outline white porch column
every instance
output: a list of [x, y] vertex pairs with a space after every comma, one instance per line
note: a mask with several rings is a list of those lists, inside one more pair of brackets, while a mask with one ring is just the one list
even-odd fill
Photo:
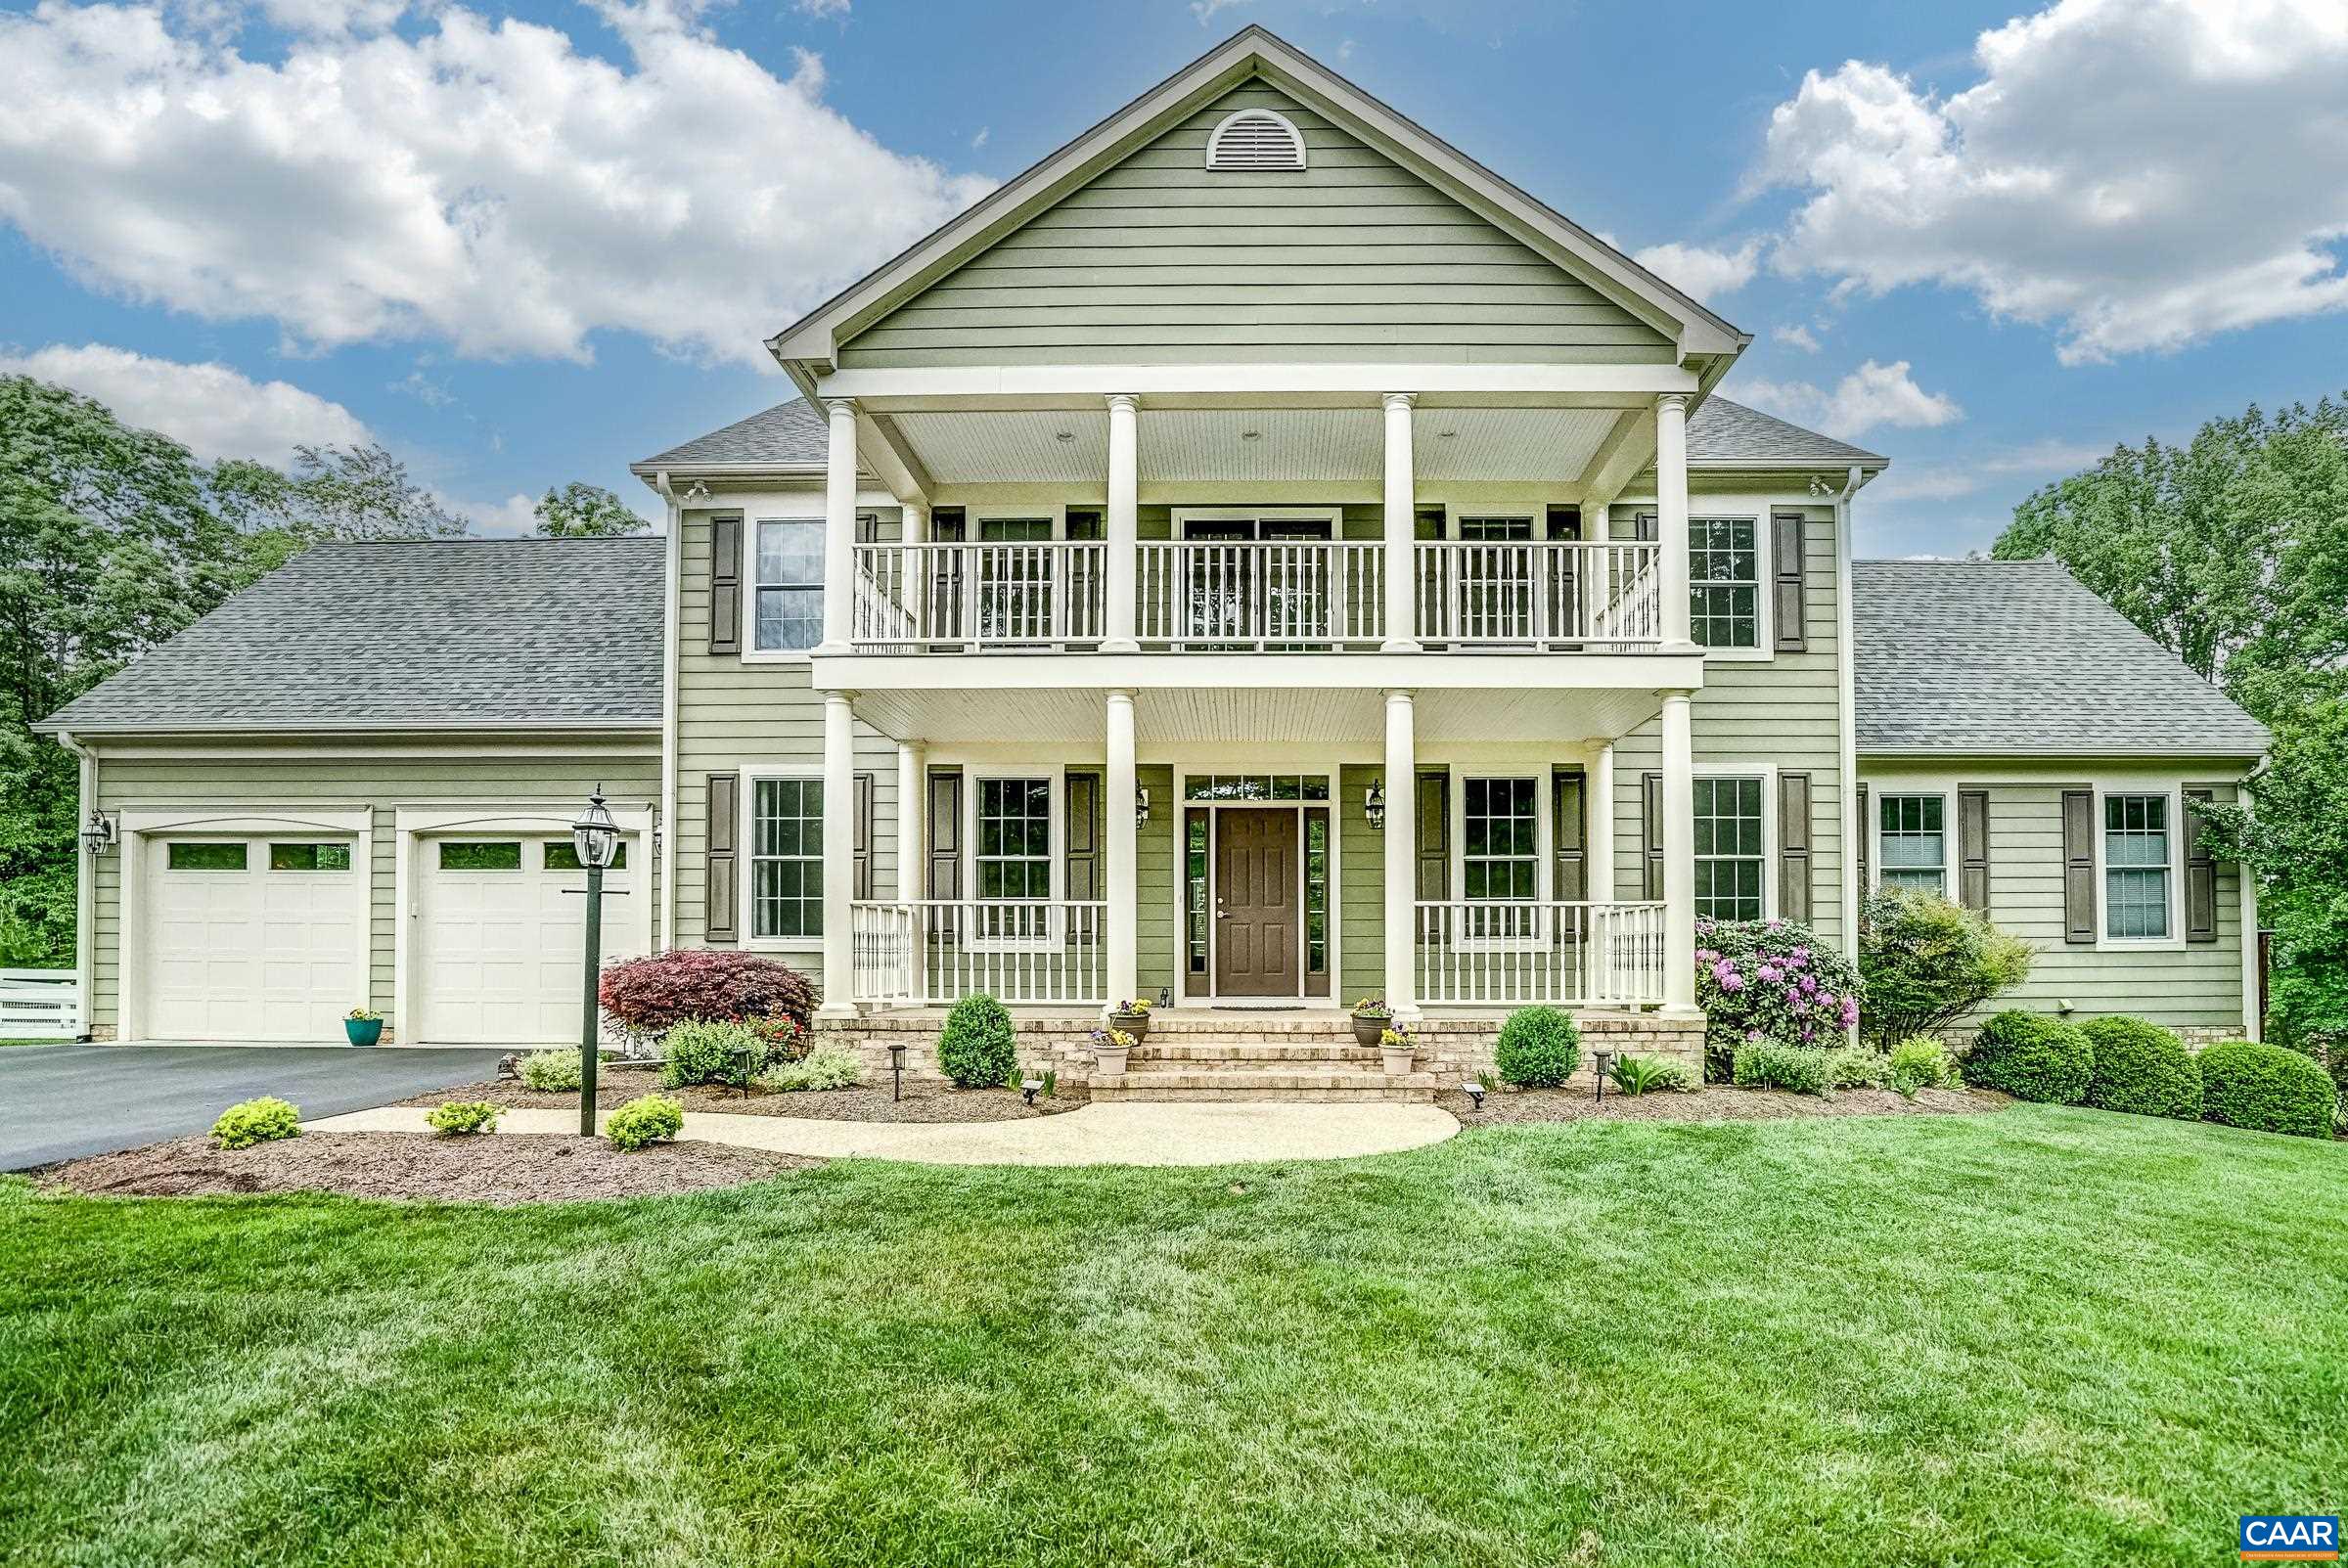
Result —
[[1688, 398], [1683, 394], [1665, 394], [1656, 401], [1656, 460], [1658, 523], [1661, 562], [1659, 589], [1662, 596], [1662, 635], [1665, 648], [1680, 649], [1691, 647], [1690, 609], [1689, 510], [1686, 450], [1686, 417]]
[[1396, 1015], [1416, 1015], [1416, 885], [1417, 879], [1415, 702], [1412, 691], [1388, 691], [1385, 707], [1384, 929], [1384, 996]]
[[1611, 529], [1608, 505], [1601, 504], [1582, 508], [1582, 537], [1585, 544], [1597, 547], [1580, 553], [1584, 567], [1580, 579], [1582, 595], [1582, 625], [1586, 634], [1594, 636], [1607, 629], [1607, 610], [1613, 591], [1610, 552], [1603, 548], [1610, 543]]
[[1664, 1001], [1668, 1011], [1694, 1010], [1694, 881], [1693, 848], [1693, 794], [1691, 703], [1688, 692], [1667, 692], [1662, 694], [1661, 728], [1663, 889], [1665, 905]]
[[1106, 837], [1106, 985], [1110, 1002], [1134, 999], [1138, 985], [1138, 829], [1136, 821], [1136, 735], [1133, 694], [1129, 691], [1111, 691], [1106, 694], [1105, 797], [1102, 806]]
[[850, 639], [857, 477], [856, 407], [852, 399], [828, 400], [829, 437], [827, 468], [823, 639], [817, 652], [846, 652]]
[[1108, 418], [1107, 494], [1106, 524], [1106, 634], [1101, 650], [1106, 652], [1129, 652], [1137, 650], [1136, 627], [1138, 554], [1138, 398], [1127, 393], [1107, 396]]
[[823, 921], [823, 995], [820, 1017], [854, 1017], [852, 925], [854, 851], [854, 784], [853, 721], [850, 695], [832, 692], [825, 698], [824, 746]]
[[[896, 899], [914, 905], [926, 896], [927, 811], [925, 747], [918, 742], [900, 741], [897, 750], [898, 769], [896, 800], [897, 863]], [[916, 1000], [926, 996], [924, 922], [918, 910], [907, 922], [907, 987]], [[908, 509], [908, 524], [913, 515]]]
[[1591, 901], [1603, 903], [1615, 900], [1617, 883], [1614, 862], [1614, 745], [1609, 741], [1599, 748], [1590, 782], [1588, 842], [1591, 874], [1588, 879]]
[[1383, 555], [1385, 629], [1381, 649], [1386, 651], [1418, 651], [1415, 604], [1415, 470], [1413, 440], [1414, 393], [1388, 393], [1383, 396], [1384, 426]]
[[927, 506], [907, 502], [902, 508], [901, 542], [908, 545], [926, 544], [929, 539], [929, 512]]

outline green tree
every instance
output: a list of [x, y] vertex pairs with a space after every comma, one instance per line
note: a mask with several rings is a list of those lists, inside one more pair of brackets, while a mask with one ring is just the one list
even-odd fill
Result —
[[469, 524], [409, 476], [404, 463], [379, 444], [339, 447], [297, 446], [291, 472], [252, 460], [225, 459], [208, 473], [209, 492], [220, 515], [243, 538], [244, 565], [250, 578], [262, 575], [316, 544], [330, 540], [374, 540], [447, 537], [466, 534]]
[[2220, 853], [2241, 859], [2259, 878], [2264, 921], [2277, 933], [2272, 1021], [2285, 1038], [2348, 1040], [2348, 402], [2325, 401], [2210, 421], [2181, 449], [2150, 439], [2141, 448], [2118, 448], [2095, 469], [2056, 482], [2025, 500], [1993, 550], [2001, 560], [2050, 556], [2270, 727], [2275, 739], [2269, 765], [2249, 785], [2249, 807], [2215, 807], [2204, 813], [2205, 836]]
[[610, 489], [575, 480], [559, 489], [550, 489], [533, 510], [538, 521], [534, 531], [541, 536], [575, 538], [622, 536], [645, 532], [650, 524]]

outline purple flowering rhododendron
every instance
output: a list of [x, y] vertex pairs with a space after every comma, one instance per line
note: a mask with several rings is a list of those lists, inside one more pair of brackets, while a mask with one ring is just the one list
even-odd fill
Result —
[[1746, 1042], [1775, 1041], [1791, 1044], [1832, 1045], [1836, 1030], [1855, 1027], [1860, 1011], [1860, 980], [1850, 961], [1799, 922], [1777, 918], [1753, 921], [1698, 920], [1695, 976], [1698, 1002], [1709, 1017], [1708, 1035], [1715, 1048], [1725, 1051]]

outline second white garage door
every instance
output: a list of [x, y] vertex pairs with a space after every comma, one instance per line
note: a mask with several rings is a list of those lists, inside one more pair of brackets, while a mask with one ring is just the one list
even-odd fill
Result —
[[[421, 839], [417, 845], [420, 893], [415, 953], [419, 965], [413, 992], [421, 1012], [420, 1040], [435, 1044], [575, 1045], [582, 1020], [585, 874], [575, 865], [568, 836], [487, 835]], [[602, 955], [605, 963], [635, 955], [638, 926], [634, 869], [625, 860], [605, 877]]]

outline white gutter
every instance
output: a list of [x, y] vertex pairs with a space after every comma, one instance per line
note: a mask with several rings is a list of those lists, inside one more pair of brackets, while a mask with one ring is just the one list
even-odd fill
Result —
[[1865, 481], [1863, 467], [1851, 466], [1842, 491], [1834, 499], [1835, 517], [1837, 687], [1841, 747], [1841, 794], [1843, 818], [1841, 852], [1841, 914], [1844, 950], [1856, 964], [1859, 945], [1859, 845], [1868, 829], [1859, 814], [1855, 726], [1855, 667], [1857, 655], [1853, 630], [1853, 542], [1851, 536], [1851, 497]]
[[73, 851], [76, 857], [76, 981], [80, 999], [80, 1041], [87, 1042], [93, 1035], [96, 858], [80, 842], [79, 830], [97, 805], [97, 761], [94, 753], [75, 741], [70, 734], [60, 729], [55, 738], [78, 762], [78, 795]]
[[680, 840], [675, 819], [678, 784], [678, 694], [681, 601], [681, 505], [672, 489], [666, 470], [653, 475], [653, 486], [665, 502], [667, 542], [664, 573], [660, 806], [655, 839], [659, 861], [658, 882], [660, 902], [659, 946], [663, 952], [674, 947], [675, 934], [676, 847]]

